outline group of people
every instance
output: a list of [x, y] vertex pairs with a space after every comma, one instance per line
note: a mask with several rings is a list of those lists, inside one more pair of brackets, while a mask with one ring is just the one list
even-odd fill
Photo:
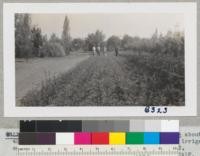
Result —
[[[95, 47], [95, 46], [92, 47], [93, 55], [93, 56], [98, 55], [99, 57], [102, 53], [103, 56], [107, 56], [107, 50], [106, 46], [102, 47], [102, 48], [99, 46]], [[118, 56], [119, 52], [119, 51], [118, 47], [115, 47], [114, 51], [115, 49], [115, 56]]]
[[104, 56], [107, 56], [107, 49], [105, 45], [102, 49], [100, 46], [95, 47], [94, 45], [92, 48], [93, 54], [94, 55], [98, 55], [99, 57], [102, 53]]

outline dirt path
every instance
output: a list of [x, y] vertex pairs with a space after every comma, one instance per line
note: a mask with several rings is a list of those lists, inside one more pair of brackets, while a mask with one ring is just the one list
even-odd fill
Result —
[[23, 97], [25, 96], [28, 91], [32, 89], [39, 88], [41, 85], [41, 81], [54, 76], [57, 76], [58, 74], [65, 73], [69, 70], [73, 68], [78, 64], [84, 60], [88, 59], [90, 55], [84, 54], [72, 54], [70, 55], [65, 57], [57, 58], [53, 58], [29, 59], [27, 63], [25, 60], [19, 59], [16, 60], [16, 95], [17, 103], [19, 103], [18, 101]]

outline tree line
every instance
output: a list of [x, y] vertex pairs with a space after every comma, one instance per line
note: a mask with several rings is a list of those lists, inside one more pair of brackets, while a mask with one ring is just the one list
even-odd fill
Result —
[[53, 32], [49, 39], [46, 34], [42, 34], [41, 28], [31, 23], [31, 14], [15, 14], [15, 54], [17, 58], [43, 57], [52, 57], [65, 56], [70, 54], [70, 52], [77, 51], [83, 52], [84, 51], [92, 51], [92, 46], [100, 46], [101, 48], [106, 47], [108, 51], [113, 51], [117, 46], [120, 50], [125, 51], [138, 52], [138, 54], [143, 53], [141, 52], [150, 53], [156, 55], [166, 55], [174, 57], [184, 56], [184, 33], [179, 31], [173, 32], [169, 31], [164, 35], [155, 30], [154, 34], [150, 38], [146, 38], [134, 37], [126, 34], [121, 38], [115, 35], [111, 36], [107, 39], [105, 35], [102, 31], [98, 30], [95, 32], [88, 34], [86, 38], [72, 38], [70, 35], [70, 24], [69, 17], [65, 16], [63, 27], [62, 35], [60, 38]]
[[69, 28], [70, 30], [69, 24], [69, 20], [67, 16], [65, 18], [63, 25], [63, 29], [62, 36], [61, 38], [57, 37], [55, 33], [52, 33], [51, 37], [48, 40], [47, 35], [42, 34], [41, 28], [35, 25], [32, 25], [31, 20], [31, 15], [29, 14], [22, 14], [19, 13], [15, 14], [15, 56], [18, 58], [42, 57], [51, 57], [64, 56], [69, 54], [70, 52], [70, 46], [71, 40], [70, 33]]

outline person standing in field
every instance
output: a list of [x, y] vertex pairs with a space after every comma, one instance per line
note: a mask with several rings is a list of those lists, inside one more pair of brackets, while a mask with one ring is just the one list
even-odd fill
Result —
[[99, 57], [100, 55], [100, 46], [98, 44], [97, 49], [97, 53]]
[[92, 47], [93, 55], [94, 56], [95, 56], [96, 50], [95, 46]]
[[118, 47], [115, 47], [115, 55], [118, 56], [119, 52], [119, 51]]
[[103, 49], [104, 55], [105, 56], [107, 56], [107, 49], [105, 45]]

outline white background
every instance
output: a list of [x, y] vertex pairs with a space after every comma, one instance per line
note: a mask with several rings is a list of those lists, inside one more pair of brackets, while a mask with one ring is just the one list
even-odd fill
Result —
[[[197, 42], [196, 17], [196, 3], [188, 3], [81, 3], [36, 3], [31, 3], [27, 4], [23, 3], [4, 4], [3, 21], [3, 33], [4, 71], [4, 115], [11, 117], [120, 117], [143, 116], [189, 116], [196, 115], [197, 111], [197, 72]], [[17, 13], [129, 13], [127, 12], [136, 13], [184, 13], [185, 29], [185, 98], [186, 106], [168, 107], [168, 114], [148, 114], [144, 113], [144, 107], [74, 107], [15, 107], [15, 65], [14, 22], [14, 14]]]

